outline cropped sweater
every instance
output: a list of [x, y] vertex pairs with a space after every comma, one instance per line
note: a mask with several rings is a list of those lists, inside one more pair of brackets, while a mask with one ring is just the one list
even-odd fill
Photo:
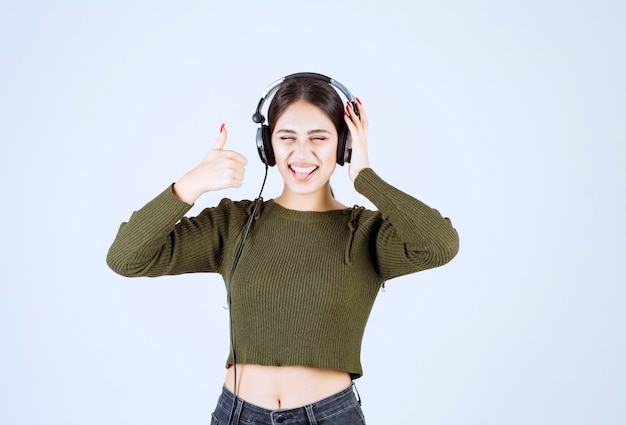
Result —
[[[370, 200], [378, 210], [374, 211], [359, 206], [324, 212], [307, 212], [285, 209], [273, 200], [263, 201], [257, 210], [253, 224], [231, 282], [231, 301], [234, 341], [237, 363], [269, 365], [297, 365], [346, 371], [355, 379], [363, 374], [360, 358], [361, 344], [367, 320], [381, 285], [392, 278], [443, 265], [455, 257], [459, 245], [457, 232], [439, 212], [385, 182], [370, 168], [359, 173], [354, 183], [356, 190]], [[122, 224], [107, 256], [108, 267], [120, 274], [128, 277], [169, 275], [196, 272], [218, 272], [228, 284], [235, 257], [254, 202], [224, 199], [215, 207], [203, 209], [196, 217], [184, 217], [191, 206], [179, 200], [169, 188], [132, 215], [128, 221]], [[225, 364], [232, 364], [232, 351]]]

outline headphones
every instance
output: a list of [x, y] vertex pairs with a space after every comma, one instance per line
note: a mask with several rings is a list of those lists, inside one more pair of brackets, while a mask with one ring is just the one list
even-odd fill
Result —
[[[353, 107], [353, 111], [358, 114], [357, 110], [356, 99], [344, 85], [333, 79], [322, 74], [307, 72], [302, 72], [288, 75], [270, 84], [263, 92], [255, 112], [252, 116], [253, 122], [258, 124], [256, 139], [256, 143], [259, 155], [263, 163], [269, 166], [274, 166], [276, 163], [272, 146], [271, 145], [271, 133], [268, 125], [264, 123], [266, 119], [262, 114], [261, 110], [268, 97], [278, 90], [281, 84], [286, 80], [305, 77], [312, 78], [326, 82], [343, 93]], [[344, 132], [340, 132], [339, 137], [337, 149], [337, 163], [343, 166], [345, 162], [350, 162], [351, 154], [351, 142], [348, 129]]]

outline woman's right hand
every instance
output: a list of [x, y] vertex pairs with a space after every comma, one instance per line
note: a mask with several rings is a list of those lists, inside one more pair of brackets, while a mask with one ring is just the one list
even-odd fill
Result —
[[181, 177], [174, 185], [174, 194], [181, 200], [192, 206], [198, 198], [206, 192], [229, 188], [238, 188], [242, 186], [247, 159], [241, 154], [237, 152], [223, 149], [227, 139], [227, 130], [223, 123], [220, 129], [220, 134], [213, 146], [201, 162], [194, 168]]

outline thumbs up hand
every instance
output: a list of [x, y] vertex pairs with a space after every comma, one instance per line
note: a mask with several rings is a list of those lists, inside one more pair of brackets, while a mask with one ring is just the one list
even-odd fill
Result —
[[177, 197], [183, 201], [191, 205], [203, 194], [207, 192], [230, 188], [238, 188], [242, 186], [247, 159], [240, 153], [230, 150], [224, 149], [227, 139], [227, 131], [225, 125], [222, 124], [218, 138], [212, 147], [201, 162], [194, 168], [181, 177], [174, 185], [174, 192]]

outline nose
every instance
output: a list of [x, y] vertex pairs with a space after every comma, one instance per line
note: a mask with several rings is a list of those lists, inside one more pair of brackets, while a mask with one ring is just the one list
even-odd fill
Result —
[[294, 154], [297, 158], [306, 158], [306, 157], [308, 153], [308, 145], [306, 141], [300, 141], [296, 144]]

